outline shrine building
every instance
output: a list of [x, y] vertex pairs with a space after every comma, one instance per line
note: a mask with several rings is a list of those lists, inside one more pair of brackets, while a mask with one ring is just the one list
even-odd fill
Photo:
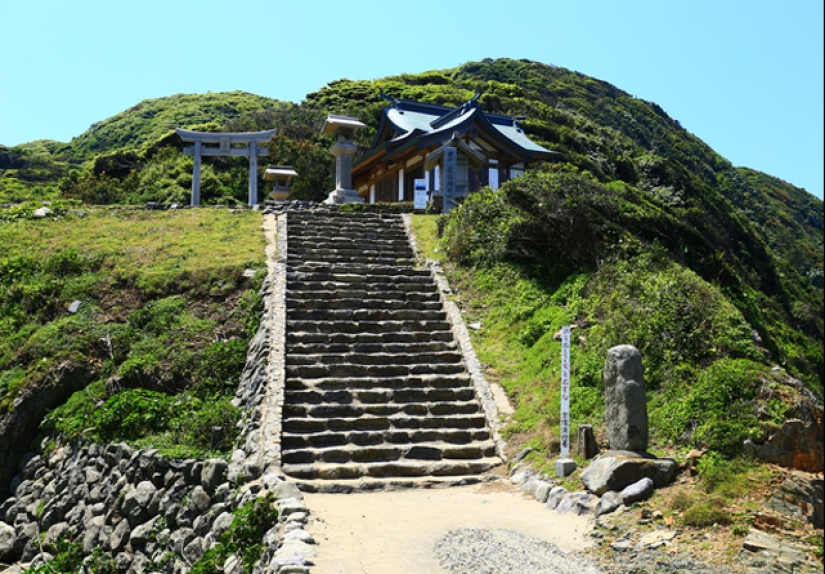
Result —
[[451, 140], [459, 140], [483, 159], [481, 169], [469, 171], [465, 189], [469, 193], [487, 185], [495, 190], [504, 182], [523, 174], [525, 169], [535, 160], [549, 160], [559, 156], [558, 152], [548, 150], [530, 140], [519, 126], [518, 121], [526, 118], [483, 112], [477, 96], [456, 108], [402, 99], [392, 99], [392, 104], [384, 109], [373, 145], [352, 169], [352, 186], [367, 203], [413, 201], [415, 186], [426, 186], [427, 192], [437, 197], [441, 188], [439, 166], [425, 171], [426, 156]]

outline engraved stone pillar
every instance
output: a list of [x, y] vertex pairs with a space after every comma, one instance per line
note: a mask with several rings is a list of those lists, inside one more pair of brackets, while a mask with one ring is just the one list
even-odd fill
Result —
[[605, 405], [605, 417], [610, 449], [643, 452], [648, 449], [648, 420], [641, 353], [635, 347], [628, 345], [621, 345], [609, 349], [604, 369]]

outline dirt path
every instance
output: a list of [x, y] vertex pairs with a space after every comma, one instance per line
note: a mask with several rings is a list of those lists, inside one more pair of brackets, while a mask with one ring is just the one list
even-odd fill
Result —
[[505, 480], [465, 487], [343, 494], [306, 494], [305, 501], [312, 513], [308, 529], [317, 542], [314, 574], [445, 574], [433, 552], [433, 547], [450, 529], [467, 528], [507, 529], [550, 542], [566, 553], [581, 550], [591, 544], [586, 536], [592, 525], [587, 518], [568, 514], [559, 515], [520, 491]]

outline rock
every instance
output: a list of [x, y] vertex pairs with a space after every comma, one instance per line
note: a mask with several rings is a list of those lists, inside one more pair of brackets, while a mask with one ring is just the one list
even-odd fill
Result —
[[784, 482], [765, 500], [765, 506], [795, 520], [809, 522], [816, 528], [823, 529], [823, 478], [817, 475], [796, 471], [786, 473]]
[[286, 533], [283, 537], [283, 541], [292, 540], [299, 540], [307, 544], [315, 544], [315, 541], [311, 534], [305, 530], [301, 529], [296, 529]]
[[124, 549], [129, 541], [131, 531], [127, 520], [121, 520], [115, 528], [110, 538], [110, 546], [113, 552], [116, 553]]
[[533, 447], [527, 447], [523, 449], [512, 459], [512, 462], [517, 463], [524, 459], [526, 455], [533, 451]]
[[191, 564], [195, 563], [204, 553], [203, 542], [202, 538], [196, 537], [185, 546], [182, 553], [183, 557]]
[[536, 487], [534, 494], [535, 499], [540, 503], [544, 504], [547, 500], [550, 491], [553, 486], [550, 482], [541, 481]]
[[678, 463], [672, 459], [658, 459], [649, 454], [624, 451], [608, 451], [595, 460], [582, 472], [581, 479], [587, 489], [595, 494], [600, 496], [609, 490], [620, 492], [626, 487], [646, 477], [652, 479], [655, 487], [660, 488], [670, 484], [678, 469]]
[[653, 531], [645, 534], [640, 538], [639, 545], [640, 548], [658, 548], [669, 544], [676, 536], [676, 532], [672, 531]]
[[105, 523], [104, 518], [99, 516], [100, 517], [95, 517], [86, 525], [86, 529], [83, 538], [83, 550], [84, 554], [91, 554], [95, 547], [99, 546], [102, 542], [101, 538], [101, 534], [104, 530]]
[[563, 498], [567, 495], [569, 491], [565, 488], [560, 486], [555, 486], [549, 491], [546, 505], [548, 509], [552, 510], [556, 510], [559, 504]]
[[199, 485], [193, 488], [190, 497], [194, 506], [200, 514], [209, 509], [212, 500], [202, 486]]
[[132, 548], [137, 548], [145, 544], [149, 541], [150, 535], [158, 518], [156, 517], [134, 528], [129, 535], [129, 542]]
[[4, 562], [9, 563], [13, 562], [17, 559], [16, 552], [17, 536], [15, 528], [3, 522], [0, 522], [0, 562]]
[[49, 208], [44, 206], [37, 209], [32, 212], [32, 216], [36, 218], [45, 218], [53, 214], [53, 211]]
[[621, 506], [622, 502], [621, 496], [616, 491], [606, 491], [601, 497], [594, 510], [594, 513], [596, 517], [611, 513]]
[[279, 520], [285, 520], [290, 515], [296, 513], [308, 513], [309, 511], [307, 507], [300, 501], [296, 498], [289, 498], [280, 501], [278, 504]]
[[653, 494], [654, 490], [654, 481], [650, 478], [646, 477], [624, 488], [620, 494], [621, 502], [627, 506], [640, 501], [645, 500]]
[[269, 492], [271, 492], [276, 500], [282, 500], [288, 498], [294, 498], [298, 500], [303, 500], [303, 495], [295, 483], [285, 481], [281, 481], [268, 488]]
[[194, 531], [190, 528], [180, 528], [171, 533], [170, 540], [172, 545], [176, 553], [182, 554], [184, 549], [190, 542], [196, 538]]
[[216, 517], [212, 525], [211, 534], [215, 540], [219, 540], [221, 536], [224, 532], [228, 531], [232, 524], [234, 518], [232, 514], [228, 512], [223, 512]]
[[779, 540], [757, 530], [751, 530], [743, 543], [743, 548], [747, 551], [754, 553], [763, 553], [769, 555], [776, 563], [779, 572], [798, 572], [804, 567], [817, 567], [816, 563], [810, 559], [805, 551], [791, 544]]
[[201, 475], [201, 484], [207, 491], [212, 492], [225, 480], [228, 466], [227, 462], [221, 459], [210, 459], [205, 462], [202, 468]]
[[610, 544], [610, 547], [615, 550], [621, 551], [630, 550], [633, 546], [631, 541], [627, 539], [620, 539]]
[[646, 451], [648, 447], [648, 420], [641, 353], [635, 347], [628, 345], [621, 345], [612, 348], [608, 351], [603, 374], [605, 393], [605, 418], [610, 448], [614, 450]]
[[578, 516], [595, 513], [594, 512], [599, 499], [589, 493], [581, 493], [581, 496], [576, 497], [573, 510]]

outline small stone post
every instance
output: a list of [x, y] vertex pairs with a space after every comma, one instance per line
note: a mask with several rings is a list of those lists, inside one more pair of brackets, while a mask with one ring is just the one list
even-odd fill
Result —
[[648, 420], [641, 353], [632, 345], [621, 345], [609, 349], [604, 369], [605, 405], [605, 417], [610, 450], [624, 450], [640, 452], [646, 452], [648, 445]]

